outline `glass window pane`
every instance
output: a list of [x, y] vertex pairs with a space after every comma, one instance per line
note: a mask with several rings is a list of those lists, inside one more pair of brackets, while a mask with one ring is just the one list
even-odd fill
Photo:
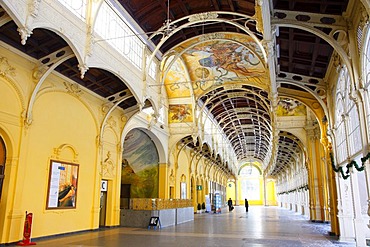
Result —
[[86, 18], [86, 14], [87, 0], [57, 0], [73, 13], [77, 16], [82, 19], [84, 19]]
[[106, 2], [104, 2], [101, 7], [98, 14], [95, 25], [94, 30], [106, 41], [135, 66], [139, 69], [142, 69], [142, 61], [144, 49], [144, 45], [143, 43], [130, 28], [126, 23], [125, 19], [120, 15]]

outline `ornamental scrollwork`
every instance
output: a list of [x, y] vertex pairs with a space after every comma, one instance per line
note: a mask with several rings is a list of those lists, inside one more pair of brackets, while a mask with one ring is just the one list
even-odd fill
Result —
[[216, 19], [218, 18], [218, 14], [217, 13], [209, 12], [205, 12], [203, 13], [195, 14], [190, 16], [188, 20], [189, 20], [189, 22], [201, 21], [212, 19]]
[[5, 77], [6, 76], [12, 76], [14, 77], [16, 75], [15, 70], [15, 68], [10, 65], [6, 57], [0, 57], [0, 75]]

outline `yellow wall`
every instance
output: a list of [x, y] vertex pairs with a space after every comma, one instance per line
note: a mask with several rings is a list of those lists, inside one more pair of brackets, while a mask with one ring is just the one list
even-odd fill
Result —
[[242, 178], [238, 179], [238, 193], [239, 203], [240, 205], [244, 205], [245, 199], [242, 194], [242, 187], [241, 185], [243, 180], [258, 180], [260, 185], [260, 191], [259, 189], [260, 196], [260, 200], [253, 200], [247, 197], [250, 206], [251, 205], [263, 205], [264, 201], [264, 185], [263, 178], [261, 177], [259, 178]]
[[277, 206], [277, 200], [275, 188], [275, 182], [271, 180], [268, 180], [266, 184], [266, 205], [273, 206]]
[[[235, 183], [233, 182], [228, 182], [227, 184], [226, 191], [226, 195], [227, 201], [230, 197], [232, 199], [233, 203], [234, 205], [235, 203], [235, 199], [236, 201], [235, 195], [236, 197], [235, 190]], [[230, 186], [231, 184], [231, 188]]]
[[175, 193], [176, 197], [174, 198], [180, 198], [181, 193], [180, 189], [181, 176], [185, 174], [187, 188], [186, 195], [187, 193], [187, 198], [190, 199], [191, 198], [190, 189], [190, 185], [189, 166], [189, 162], [187, 154], [183, 151], [179, 153], [178, 166], [176, 172], [176, 180], [174, 184], [175, 184]]
[[[69, 89], [68, 82], [54, 74], [49, 75], [38, 93], [33, 108], [31, 125], [24, 125], [24, 117], [31, 94], [36, 84], [31, 75], [35, 64], [0, 46], [0, 58], [6, 61], [0, 69], [0, 90], [1, 101], [0, 106], [0, 135], [4, 139], [7, 150], [7, 158], [3, 191], [0, 206], [0, 243], [16, 242], [22, 238], [23, 224], [26, 211], [34, 213], [34, 220], [32, 230], [32, 237], [37, 237], [96, 228], [99, 226], [99, 210], [100, 182], [102, 178], [109, 180], [106, 225], [119, 225], [119, 209], [120, 147], [120, 133], [123, 126], [119, 112], [114, 112], [111, 121], [116, 121], [111, 130], [105, 132], [99, 146], [100, 122], [103, 116], [101, 109], [102, 100], [84, 90], [73, 94]], [[76, 209], [46, 209], [46, 203], [48, 190], [50, 163], [51, 159], [79, 164]], [[104, 172], [101, 165], [104, 159], [108, 159], [108, 150], [111, 167], [109, 173]]]

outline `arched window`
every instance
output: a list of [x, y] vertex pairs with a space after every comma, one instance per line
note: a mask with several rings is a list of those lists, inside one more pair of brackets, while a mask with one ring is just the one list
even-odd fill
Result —
[[345, 112], [344, 113], [345, 98], [348, 93], [346, 86], [346, 79], [347, 71], [344, 67], [340, 72], [337, 84], [337, 88], [335, 98], [336, 107], [335, 114], [335, 127], [334, 125], [335, 130], [337, 157], [337, 161], [340, 163], [347, 158], [346, 137], [344, 116]]
[[0, 135], [0, 198], [1, 200], [2, 189], [4, 177], [5, 170], [6, 154], [6, 149], [5, 144], [3, 140]]
[[357, 106], [354, 101], [350, 97], [350, 91], [351, 83], [347, 68], [343, 67], [340, 72], [337, 84], [337, 88], [335, 97], [336, 101], [335, 122], [335, 127], [337, 154], [337, 158], [339, 163], [343, 162], [349, 157], [354, 155], [361, 150], [362, 146], [361, 144], [361, 140], [360, 123]]
[[[362, 77], [364, 86], [367, 92], [367, 99], [365, 99], [365, 104], [367, 125], [367, 129], [369, 129], [370, 127], [370, 92], [369, 94], [370, 86], [370, 25], [366, 25], [365, 30], [366, 30], [363, 36], [363, 50], [362, 55], [363, 53], [362, 60]], [[370, 131], [368, 131], [368, 138], [370, 141]]]
[[260, 179], [261, 177], [261, 173], [259, 169], [256, 166], [252, 165], [246, 165], [240, 172], [240, 176], [241, 190], [242, 198], [247, 198], [250, 200], [260, 200], [261, 198], [261, 183]]
[[358, 112], [356, 104], [351, 100], [350, 99], [347, 103], [348, 115], [348, 131], [349, 149], [350, 155], [353, 155], [362, 149], [362, 145], [358, 145], [361, 143], [362, 139], [361, 140], [360, 124]]

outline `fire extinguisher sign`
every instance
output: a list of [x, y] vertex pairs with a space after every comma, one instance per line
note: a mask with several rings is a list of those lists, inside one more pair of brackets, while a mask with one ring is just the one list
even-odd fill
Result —
[[32, 224], [33, 214], [31, 213], [27, 213], [27, 211], [26, 210], [26, 215], [25, 220], [23, 232], [23, 240], [16, 244], [19, 246], [23, 246], [36, 245], [36, 243], [31, 241], [31, 232]]

